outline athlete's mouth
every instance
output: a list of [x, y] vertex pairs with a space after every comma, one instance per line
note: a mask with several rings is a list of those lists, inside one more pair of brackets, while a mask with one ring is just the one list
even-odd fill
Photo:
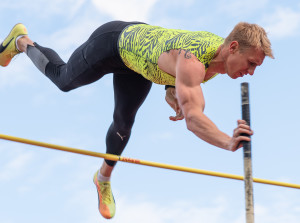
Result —
[[244, 76], [248, 74], [246, 73], [244, 73], [240, 72], [239, 75], [239, 77], [243, 77]]
[[237, 72], [236, 78], [243, 77], [243, 75], [240, 71], [238, 74]]

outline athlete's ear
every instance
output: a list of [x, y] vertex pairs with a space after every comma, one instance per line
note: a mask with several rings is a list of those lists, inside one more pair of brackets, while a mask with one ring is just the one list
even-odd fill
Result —
[[233, 54], [239, 50], [239, 46], [240, 47], [238, 42], [236, 41], [232, 41], [229, 46], [229, 50], [230, 54]]

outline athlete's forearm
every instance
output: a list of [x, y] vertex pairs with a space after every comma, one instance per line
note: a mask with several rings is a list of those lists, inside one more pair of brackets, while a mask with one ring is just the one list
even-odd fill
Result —
[[197, 115], [193, 114], [187, 114], [185, 118], [186, 118], [187, 128], [191, 131], [197, 136], [208, 143], [221, 148], [228, 150], [231, 138], [231, 137], [226, 134], [218, 129], [216, 125], [205, 115], [203, 113], [199, 114], [199, 112]]

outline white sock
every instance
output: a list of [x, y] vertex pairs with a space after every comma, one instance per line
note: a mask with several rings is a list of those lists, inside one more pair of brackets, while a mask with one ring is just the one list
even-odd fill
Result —
[[17, 41], [24, 36], [26, 35], [21, 35], [17, 37], [15, 41], [16, 49], [17, 47], [18, 51], [21, 51], [18, 46]]
[[99, 170], [98, 172], [97, 179], [102, 182], [106, 182], [110, 181], [110, 177], [106, 177], [101, 174]]

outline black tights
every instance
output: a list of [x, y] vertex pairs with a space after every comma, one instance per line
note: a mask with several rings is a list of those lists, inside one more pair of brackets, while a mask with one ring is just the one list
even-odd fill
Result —
[[[130, 23], [118, 21], [114, 21], [105, 24], [96, 29], [87, 41], [77, 48], [71, 56], [67, 63], [63, 61], [56, 52], [51, 49], [43, 47], [35, 43], [35, 47], [28, 46], [26, 53], [40, 71], [46, 75], [57, 87], [63, 91], [69, 91], [79, 87], [85, 85], [95, 82], [108, 73], [113, 73], [113, 81], [115, 106], [113, 116], [113, 121], [108, 130], [106, 138], [106, 152], [110, 154], [120, 155], [124, 149], [130, 137], [131, 131], [137, 111], [144, 101], [151, 89], [152, 83], [133, 71], [127, 68], [122, 61], [119, 55], [117, 44], [119, 34], [127, 25], [139, 23], [137, 22]], [[114, 166], [116, 162], [114, 161], [105, 160], [108, 165]]]

